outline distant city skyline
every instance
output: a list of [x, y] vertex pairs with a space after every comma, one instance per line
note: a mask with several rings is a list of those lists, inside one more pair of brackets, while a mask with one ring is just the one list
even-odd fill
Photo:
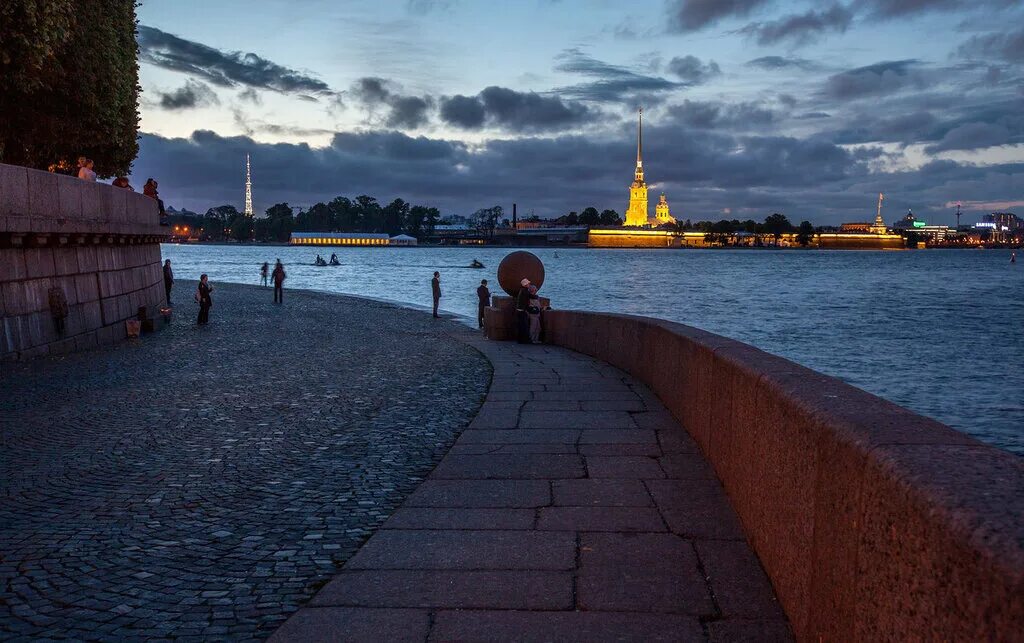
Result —
[[501, 6], [467, 0], [393, 0], [367, 5], [352, 2], [260, 0], [201, 3], [184, 0], [174, 4], [144, 1], [139, 9], [142, 135], [132, 180], [158, 179], [167, 204], [196, 210], [227, 203], [243, 208], [244, 175], [238, 170], [250, 153], [256, 216], [278, 201], [307, 205], [341, 195], [371, 194], [383, 201], [398, 197], [462, 215], [497, 204], [551, 218], [590, 206], [626, 213], [635, 161], [635, 113], [644, 106], [644, 161], [656, 193], [667, 192], [677, 219], [762, 218], [775, 210], [822, 225], [873, 219], [878, 192], [885, 192], [885, 221], [911, 209], [928, 222], [953, 223], [958, 200], [967, 223], [986, 211], [1024, 209], [1024, 5], [1010, 0], [856, 0], [831, 4], [761, 0], [639, 0], [628, 5], [602, 0], [532, 0]]

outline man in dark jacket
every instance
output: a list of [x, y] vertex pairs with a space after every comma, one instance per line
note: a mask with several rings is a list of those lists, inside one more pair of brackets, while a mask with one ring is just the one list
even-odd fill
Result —
[[163, 278], [165, 287], [166, 299], [168, 305], [171, 305], [171, 291], [174, 279], [171, 265], [171, 261], [167, 258], [163, 267]]
[[441, 291], [439, 283], [440, 279], [440, 274], [436, 270], [433, 274], [433, 278], [431, 282], [433, 302], [433, 317], [437, 318], [439, 317], [438, 312], [439, 301], [441, 297]]
[[275, 267], [272, 273], [272, 278], [274, 286], [274, 303], [283, 303], [283, 283], [286, 277], [286, 273], [280, 260], [278, 258]]
[[484, 321], [484, 311], [490, 304], [490, 294], [487, 280], [483, 279], [480, 286], [477, 288], [478, 302], [478, 319], [479, 327], [483, 329]]
[[531, 282], [525, 278], [521, 280], [521, 287], [516, 296], [516, 307], [517, 339], [518, 343], [531, 343], [529, 329], [529, 316], [527, 310], [529, 306], [530, 294], [529, 287]]

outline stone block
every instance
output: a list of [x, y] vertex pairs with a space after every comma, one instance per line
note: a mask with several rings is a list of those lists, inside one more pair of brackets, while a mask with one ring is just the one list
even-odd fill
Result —
[[552, 483], [553, 500], [556, 506], [609, 506], [632, 507], [651, 507], [653, 502], [647, 490], [641, 482], [633, 480], [593, 479], [580, 479], [578, 480], [557, 480]]
[[467, 430], [463, 432], [458, 440], [457, 444], [492, 444], [572, 444], [576, 442], [582, 432], [578, 430], [555, 429], [551, 430], [537, 429], [506, 429], [504, 430]]
[[97, 255], [97, 248], [92, 246], [78, 246], [75, 250], [77, 255], [78, 263], [78, 272], [83, 273], [92, 273], [96, 271], [98, 266]]
[[566, 642], [614, 641], [644, 643], [651, 641], [672, 641], [678, 643], [703, 643], [706, 639], [701, 625], [696, 616], [671, 614], [574, 611], [559, 611], [540, 612], [532, 611], [445, 610], [437, 612], [430, 641], [516, 641], [526, 643], [553, 641]]
[[693, 453], [668, 454], [659, 458], [658, 462], [668, 478], [677, 479], [698, 479], [705, 478], [716, 479], [715, 473], [703, 456]]
[[616, 611], [623, 612], [692, 614], [706, 618], [715, 614], [715, 607], [704, 581], [696, 567], [689, 574], [677, 569], [673, 574], [663, 571], [659, 568], [638, 568], [618, 567], [607, 571], [595, 572], [581, 572], [577, 582], [577, 604], [579, 609], [590, 611]]
[[76, 346], [75, 350], [80, 351], [91, 350], [97, 346], [97, 338], [95, 332], [89, 331], [91, 332], [86, 332], [75, 337]]
[[422, 643], [427, 637], [430, 627], [428, 610], [400, 609], [375, 609], [340, 607], [310, 607], [301, 609], [291, 616], [269, 639], [272, 643], [327, 643], [362, 642], [374, 640], [408, 643]]
[[694, 480], [690, 481], [668, 480], [649, 480], [645, 483], [670, 530], [674, 533], [690, 538], [723, 539], [743, 540], [744, 536], [739, 520], [727, 497], [716, 480]]
[[110, 223], [105, 210], [105, 204], [104, 193], [112, 191], [116, 189], [108, 185], [96, 182], [84, 181], [79, 180], [79, 188], [81, 192], [81, 219], [85, 221], [90, 221], [102, 224]]
[[60, 202], [58, 175], [47, 172], [34, 170], [27, 170], [28, 177], [29, 213], [34, 218], [46, 218], [50, 219], [62, 216], [62, 210]]
[[656, 459], [637, 456], [586, 456], [586, 464], [589, 477], [596, 478], [655, 479], [666, 477]]
[[75, 177], [60, 175], [51, 175], [56, 179], [57, 207], [56, 212], [50, 212], [48, 216], [56, 214], [59, 218], [67, 220], [75, 224], [79, 224], [84, 220], [83, 213], [83, 192], [86, 186], [87, 182]]
[[709, 639], [711, 643], [789, 643], [795, 640], [787, 622], [775, 620], [767, 620], [729, 619], [709, 622], [708, 627]]
[[523, 530], [532, 528], [534, 521], [534, 509], [486, 508], [436, 508], [404, 507], [397, 510], [381, 528], [386, 529], [442, 529], [465, 530]]
[[772, 620], [785, 620], [785, 614], [772, 592], [772, 586], [759, 561], [744, 541], [707, 540], [697, 540], [694, 545], [724, 618], [752, 618]]
[[658, 532], [666, 530], [661, 518], [655, 509], [648, 507], [626, 506], [559, 506], [555, 507], [543, 507], [538, 510], [537, 530], [560, 531], [619, 532]]
[[0, 283], [23, 280], [28, 278], [24, 251], [11, 248], [4, 249], [0, 247]]
[[99, 301], [89, 301], [79, 305], [82, 318], [83, 329], [88, 330], [94, 330], [100, 328], [103, 324], [103, 318], [101, 306]]
[[489, 609], [562, 610], [573, 608], [573, 581], [571, 572], [525, 571], [492, 571], [375, 570], [371, 571], [347, 571], [338, 575], [312, 599], [310, 606], [420, 607], [425, 608]]
[[24, 217], [30, 216], [30, 207], [28, 174], [30, 170], [26, 168], [12, 165], [0, 164], [0, 218], [11, 216]]
[[581, 401], [582, 411], [616, 411], [639, 412], [646, 411], [647, 407], [639, 398], [633, 399], [611, 400], [585, 400]]
[[346, 569], [472, 569], [479, 570], [496, 569], [519, 570], [573, 570], [575, 563], [575, 535], [569, 532], [489, 531], [380, 530], [347, 562]]
[[431, 479], [548, 479], [584, 477], [583, 459], [576, 455], [560, 454], [542, 454], [524, 455], [474, 455], [446, 456], [430, 475]]
[[523, 411], [519, 421], [519, 428], [570, 429], [611, 429], [636, 428], [628, 413], [620, 411], [607, 411], [603, 412], [591, 411]]
[[[654, 457], [661, 455], [661, 449], [656, 442], [633, 444], [607, 443], [585, 443], [581, 442], [578, 447], [578, 452], [585, 456], [631, 456]], [[588, 437], [597, 431], [585, 433]]]
[[21, 251], [24, 257], [27, 275], [28, 279], [35, 279], [48, 277], [52, 277], [55, 273], [54, 251], [50, 248], [28, 248]]
[[55, 274], [63, 276], [71, 276], [78, 273], [78, 266], [77, 253], [75, 247], [59, 247], [52, 250]]
[[77, 300], [82, 303], [87, 302], [97, 302], [100, 298], [98, 281], [95, 274], [78, 274], [73, 279], [74, 286]]
[[851, 638], [865, 640], [881, 636], [897, 639], [972, 641], [1013, 639], [1021, 633], [1024, 612], [1024, 461], [1015, 455], [973, 442], [973, 444], [901, 444], [881, 446], [871, 452], [872, 458], [863, 475], [861, 519], [857, 529], [856, 584], [850, 591], [857, 598]]
[[489, 507], [530, 508], [548, 505], [551, 501], [550, 485], [547, 481], [531, 480], [427, 480], [419, 485], [407, 500], [404, 507]]
[[118, 306], [118, 301], [116, 297], [108, 297], [100, 300], [103, 325], [110, 325], [122, 319]]
[[5, 356], [15, 355], [19, 350], [25, 346], [25, 341], [22, 337], [21, 322], [21, 318], [6, 313], [4, 316], [0, 317], [0, 355]]
[[604, 454], [593, 452], [589, 455], [660, 455], [660, 450], [657, 449], [657, 439], [654, 431], [639, 429], [594, 429], [579, 432], [581, 436], [579, 441], [581, 445], [597, 444], [648, 445], [655, 447], [655, 451], [651, 453], [629, 453], [625, 451]]

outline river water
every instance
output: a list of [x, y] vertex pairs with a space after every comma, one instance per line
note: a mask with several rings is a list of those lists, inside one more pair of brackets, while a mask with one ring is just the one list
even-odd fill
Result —
[[[748, 343], [833, 376], [957, 428], [998, 447], [1024, 454], [1024, 260], [1010, 265], [1008, 250], [840, 251], [788, 250], [655, 250], [540, 248], [531, 250], [543, 260], [547, 275], [541, 293], [552, 299], [552, 307], [639, 314], [681, 322]], [[425, 306], [431, 304], [430, 281], [434, 269], [442, 272], [442, 309], [475, 318], [475, 288], [484, 277], [496, 291], [496, 267], [508, 249], [492, 247], [460, 248], [312, 248], [265, 246], [163, 245], [163, 256], [174, 264], [178, 301], [186, 299], [202, 271], [214, 282], [258, 283], [261, 262], [282, 259], [288, 272], [287, 287], [370, 296]], [[312, 266], [317, 253], [338, 251], [341, 267]], [[486, 269], [466, 268], [474, 257], [485, 263]]]

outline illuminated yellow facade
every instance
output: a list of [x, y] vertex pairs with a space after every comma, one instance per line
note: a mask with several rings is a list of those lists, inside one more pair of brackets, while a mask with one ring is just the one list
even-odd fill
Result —
[[292, 233], [290, 240], [290, 245], [337, 246], [386, 246], [391, 245], [389, 235], [385, 234], [359, 233], [317, 233]]
[[651, 217], [649, 213], [648, 188], [645, 181], [642, 156], [642, 108], [638, 117], [638, 139], [636, 164], [634, 180], [630, 186], [630, 199], [625, 218], [624, 225], [628, 227], [654, 227], [675, 222], [669, 211], [669, 206], [663, 193], [655, 209], [655, 216]]
[[630, 187], [630, 199], [624, 222], [624, 226], [645, 226], [649, 225], [648, 197], [647, 188], [644, 178], [644, 174], [642, 158], [642, 108], [639, 112], [637, 157], [634, 180]]
[[676, 222], [675, 218], [671, 216], [669, 207], [665, 195], [661, 193], [659, 202], [655, 209], [656, 215], [655, 217], [656, 221], [655, 225], [662, 225]]

